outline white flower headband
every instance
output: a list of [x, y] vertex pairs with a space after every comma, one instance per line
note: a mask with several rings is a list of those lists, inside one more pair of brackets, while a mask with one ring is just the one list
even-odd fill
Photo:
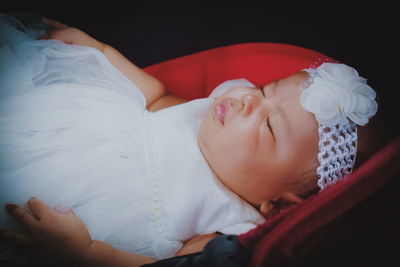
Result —
[[374, 90], [366, 84], [366, 79], [360, 77], [355, 69], [343, 64], [335, 63], [324, 63], [315, 69], [305, 69], [309, 74], [309, 82], [301, 94], [300, 103], [304, 109], [314, 114], [319, 124], [319, 149], [318, 158], [320, 165], [317, 169], [317, 174], [319, 178], [317, 183], [321, 190], [334, 183], [344, 178], [347, 174], [351, 173], [354, 166], [357, 149], [357, 125], [363, 126], [367, 124], [370, 118], [376, 114], [378, 106], [375, 100], [376, 94]]

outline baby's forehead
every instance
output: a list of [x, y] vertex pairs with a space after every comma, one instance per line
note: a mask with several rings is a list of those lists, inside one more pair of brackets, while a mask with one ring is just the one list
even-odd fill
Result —
[[278, 79], [264, 86], [270, 90], [266, 90], [273, 93], [280, 99], [284, 101], [290, 99], [296, 103], [300, 104], [300, 96], [304, 89], [306, 89], [310, 84], [310, 78], [307, 72], [301, 71], [303, 72], [298, 72], [281, 79]]
[[301, 87], [304, 83], [309, 83], [310, 81], [310, 77], [307, 71], [300, 71], [295, 73], [294, 73], [281, 79], [279, 79], [280, 83], [291, 83], [295, 86], [296, 85]]

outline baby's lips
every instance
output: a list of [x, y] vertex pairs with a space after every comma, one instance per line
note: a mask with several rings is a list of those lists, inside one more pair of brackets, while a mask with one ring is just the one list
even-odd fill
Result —
[[225, 120], [225, 116], [227, 112], [229, 107], [227, 102], [225, 101], [223, 101], [216, 105], [215, 104], [214, 111], [216, 116], [219, 121], [224, 125]]

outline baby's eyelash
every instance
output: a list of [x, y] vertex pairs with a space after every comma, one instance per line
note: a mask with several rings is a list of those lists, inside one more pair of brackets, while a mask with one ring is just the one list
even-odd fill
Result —
[[258, 86], [258, 88], [261, 92], [264, 97], [265, 97], [265, 94], [263, 90], [263, 86]]
[[269, 119], [269, 115], [266, 120], [266, 124], [270, 131], [273, 137], [274, 136], [275, 136], [274, 132], [270, 124]]

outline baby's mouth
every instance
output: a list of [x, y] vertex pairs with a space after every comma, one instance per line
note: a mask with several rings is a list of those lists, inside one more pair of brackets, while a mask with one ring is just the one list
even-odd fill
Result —
[[225, 116], [228, 110], [229, 106], [227, 102], [225, 101], [223, 101], [218, 104], [214, 106], [214, 112], [216, 116], [217, 119], [224, 125], [225, 120]]

